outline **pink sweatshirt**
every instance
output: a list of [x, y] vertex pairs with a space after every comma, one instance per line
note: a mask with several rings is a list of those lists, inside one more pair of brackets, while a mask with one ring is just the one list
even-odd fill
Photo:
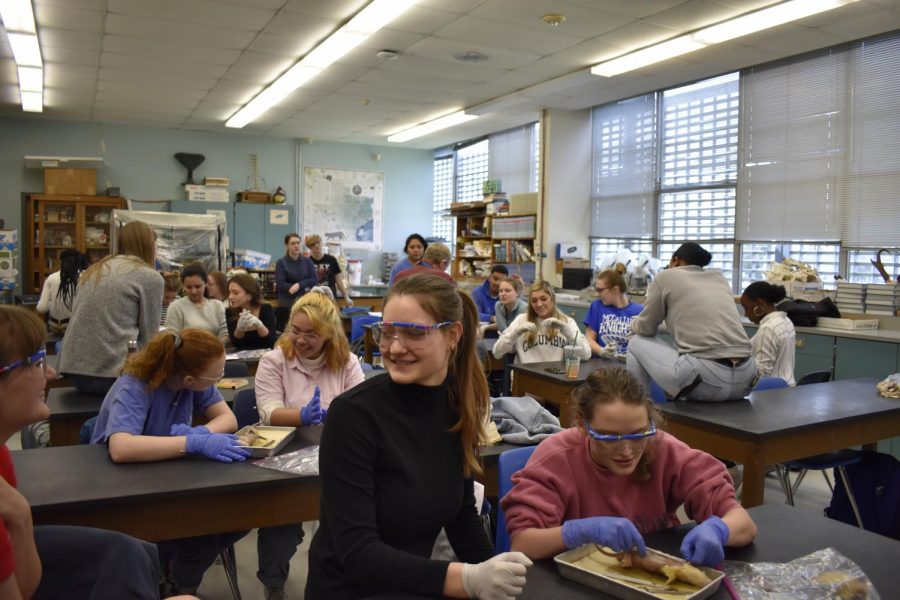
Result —
[[650, 479], [639, 483], [630, 476], [615, 475], [591, 461], [588, 449], [588, 436], [579, 428], [570, 428], [552, 436], [539, 445], [524, 468], [512, 476], [514, 487], [501, 501], [511, 539], [524, 529], [557, 527], [567, 520], [595, 516], [617, 516], [629, 518], [643, 534], [679, 525], [675, 510], [683, 503], [690, 519], [700, 522], [712, 515], [721, 516], [738, 506], [732, 481], [723, 464], [705, 452], [693, 449], [661, 430], [647, 447], [654, 447]]
[[255, 383], [257, 407], [264, 424], [271, 424], [271, 415], [276, 408], [293, 408], [298, 410], [310, 402], [316, 386], [320, 387], [320, 401], [322, 409], [327, 409], [334, 398], [363, 381], [364, 377], [358, 357], [351, 353], [342, 369], [336, 372], [330, 371], [324, 362], [311, 369], [295, 358], [288, 361], [279, 347], [263, 355], [257, 370]]

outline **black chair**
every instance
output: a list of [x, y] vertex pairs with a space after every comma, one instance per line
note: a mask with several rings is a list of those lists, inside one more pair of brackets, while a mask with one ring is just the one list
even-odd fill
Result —
[[805, 374], [797, 381], [797, 385], [804, 385], [829, 382], [831, 379], [831, 370], [823, 370], [821, 371], [816, 371]]
[[256, 404], [255, 391], [253, 388], [239, 391], [235, 396], [232, 409], [237, 421], [239, 429], [250, 425], [254, 425], [260, 421]]
[[231, 361], [226, 361], [224, 369], [224, 377], [232, 378], [235, 377], [249, 377], [249, 369], [247, 363], [236, 360], [229, 360]]
[[[808, 471], [813, 470], [820, 470], [832, 494], [834, 494], [834, 487], [827, 473], [827, 469], [833, 469], [841, 478], [848, 493], [848, 498], [861, 529], [862, 522], [857, 509], [856, 501], [849, 483], [845, 467], [860, 461], [861, 456], [859, 451], [851, 449], [843, 449], [792, 461], [784, 464], [776, 465], [777, 474], [784, 491], [787, 504], [794, 506], [794, 495]], [[797, 385], [803, 385], [825, 383], [831, 380], [831, 370], [824, 370], [808, 373], [800, 378]], [[791, 481], [790, 474], [792, 469], [799, 471], [795, 480]]]

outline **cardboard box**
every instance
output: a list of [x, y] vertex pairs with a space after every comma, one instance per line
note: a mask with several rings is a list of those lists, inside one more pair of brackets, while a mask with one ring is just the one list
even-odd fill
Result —
[[53, 168], [45, 168], [44, 173], [44, 194], [82, 195], [97, 195], [97, 174], [95, 169]]

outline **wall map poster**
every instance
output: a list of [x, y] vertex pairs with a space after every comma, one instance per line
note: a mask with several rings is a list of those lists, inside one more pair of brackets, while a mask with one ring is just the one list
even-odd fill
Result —
[[305, 167], [304, 172], [304, 210], [303, 229], [304, 235], [316, 233], [322, 236], [324, 241], [340, 241], [345, 249], [355, 249], [378, 251], [382, 248], [382, 228], [384, 172], [358, 171]]

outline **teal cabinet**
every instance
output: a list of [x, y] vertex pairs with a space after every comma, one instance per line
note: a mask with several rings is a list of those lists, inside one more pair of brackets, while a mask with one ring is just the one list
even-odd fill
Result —
[[576, 322], [583, 334], [585, 331], [585, 327], [583, 323], [586, 318], [588, 311], [588, 307], [586, 307], [575, 305], [567, 304], [560, 302], [557, 307], [566, 315], [572, 317]]
[[234, 234], [231, 244], [231, 248], [237, 248], [253, 250], [271, 255], [273, 262], [284, 254], [284, 236], [294, 231], [294, 207], [286, 205], [243, 203], [234, 203]]
[[845, 379], [867, 377], [873, 377], [881, 379], [892, 373], [897, 372], [898, 360], [898, 345], [894, 343], [872, 341], [838, 337], [836, 346], [835, 379]]
[[834, 374], [835, 338], [831, 336], [796, 332], [795, 367], [794, 374], [796, 381], [804, 375], [810, 372], [828, 370]]

